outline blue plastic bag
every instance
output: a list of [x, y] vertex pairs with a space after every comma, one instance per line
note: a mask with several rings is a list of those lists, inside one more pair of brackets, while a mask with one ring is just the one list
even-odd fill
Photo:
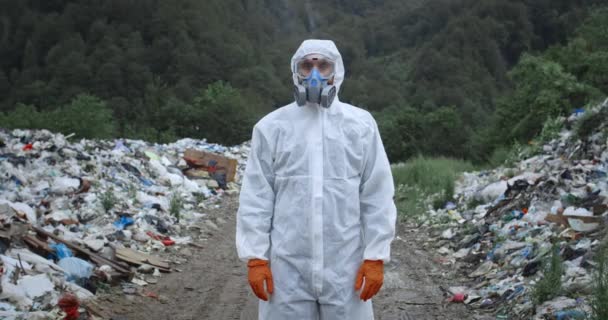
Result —
[[153, 186], [155, 184], [152, 181], [143, 177], [140, 177], [139, 179], [142, 184], [147, 187]]
[[72, 257], [73, 255], [71, 251], [65, 244], [61, 243], [57, 244], [51, 244], [50, 246], [52, 250], [53, 248], [54, 254], [59, 260], [69, 257]]
[[120, 230], [122, 230], [126, 227], [133, 224], [134, 222], [134, 220], [132, 218], [123, 216], [118, 220], [114, 222], [114, 226]]
[[584, 312], [577, 310], [567, 310], [563, 311], [560, 311], [556, 313], [555, 314], [557, 320], [574, 320], [578, 319], [583, 320], [587, 318], [586, 314]]
[[583, 108], [576, 108], [573, 112], [574, 115], [579, 116], [580, 116], [585, 113], [585, 109]]

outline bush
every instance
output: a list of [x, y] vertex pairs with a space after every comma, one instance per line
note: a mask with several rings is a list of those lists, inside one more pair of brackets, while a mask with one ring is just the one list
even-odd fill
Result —
[[496, 149], [495, 149], [490, 157], [489, 162], [489, 166], [492, 167], [497, 167], [505, 165], [507, 163], [511, 156], [511, 149], [503, 146]]
[[40, 129], [44, 128], [44, 118], [41, 113], [37, 111], [35, 107], [30, 105], [18, 104], [13, 111], [4, 113], [0, 113], [0, 127], [4, 128], [13, 129], [21, 128]]
[[550, 141], [559, 137], [559, 134], [563, 127], [563, 120], [557, 116], [553, 118], [548, 118], [545, 122], [542, 129], [540, 135], [534, 140], [540, 145], [550, 142]]
[[112, 112], [101, 99], [88, 95], [78, 95], [67, 105], [52, 111], [44, 111], [40, 112], [33, 106], [20, 104], [12, 111], [0, 115], [0, 126], [13, 129], [17, 128], [26, 129], [48, 129], [55, 132], [60, 132], [65, 134], [76, 133], [79, 137], [88, 138], [112, 138], [115, 134], [115, 128], [112, 116]]
[[79, 137], [90, 138], [98, 138], [105, 139], [112, 138], [115, 134], [115, 126], [113, 121], [112, 112], [107, 106], [105, 102], [98, 98], [90, 95], [81, 94], [75, 97], [69, 104], [49, 113], [49, 117], [52, 122], [49, 128], [50, 130], [61, 132], [65, 134], [76, 133]]
[[467, 146], [467, 137], [471, 134], [462, 119], [462, 115], [453, 107], [442, 107], [425, 114], [412, 108], [406, 107], [401, 108], [391, 107], [376, 115], [378, 124], [388, 157], [392, 162], [405, 161], [418, 155], [439, 156], [445, 156], [461, 158], [470, 155]]
[[383, 112], [374, 114], [379, 128], [383, 143], [385, 147], [389, 160], [393, 163], [406, 160], [412, 157], [422, 154], [424, 146], [424, 130], [423, 115], [418, 111], [412, 108], [406, 107], [389, 107]]
[[194, 99], [192, 111], [193, 115], [183, 115], [190, 117], [194, 121], [191, 125], [193, 137], [200, 138], [205, 138], [211, 142], [229, 145], [239, 144], [250, 139], [254, 121], [251, 111], [237, 89], [232, 88], [230, 85], [222, 82], [217, 82], [210, 85]]

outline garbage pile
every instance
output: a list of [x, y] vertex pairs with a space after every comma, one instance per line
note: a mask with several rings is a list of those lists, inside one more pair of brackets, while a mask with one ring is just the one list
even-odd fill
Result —
[[[514, 167], [464, 174], [457, 183], [454, 199], [439, 210], [429, 209], [422, 221], [432, 230], [433, 242], [442, 263], [460, 266], [470, 280], [466, 287], [449, 288], [450, 293], [460, 302], [495, 313], [498, 319], [583, 319], [590, 314], [589, 298], [593, 285], [594, 252], [604, 242], [606, 218], [608, 214], [608, 100], [597, 107], [584, 112], [580, 111], [563, 120], [564, 127], [558, 137], [539, 147], [540, 153], [518, 163]], [[535, 301], [535, 288], [548, 271], [546, 261], [550, 259], [555, 249], [562, 261], [563, 273], [550, 301]], [[582, 129], [592, 131], [583, 137], [577, 135], [583, 117], [594, 120], [595, 126]]]
[[99, 287], [121, 283], [131, 288], [152, 283], [163, 272], [172, 272], [171, 263], [159, 256], [166, 250], [173, 250], [194, 242], [188, 228], [205, 217], [207, 209], [220, 206], [222, 196], [237, 193], [240, 174], [248, 151], [247, 145], [229, 148], [199, 140], [187, 139], [164, 145], [134, 140], [103, 141], [91, 140], [69, 141], [71, 137], [45, 131], [18, 130], [8, 131], [0, 130], [0, 319], [85, 319], [86, 312], [79, 303], [92, 297]]

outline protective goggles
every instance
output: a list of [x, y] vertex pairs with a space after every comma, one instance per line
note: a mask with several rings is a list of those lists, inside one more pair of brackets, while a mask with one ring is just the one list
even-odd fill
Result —
[[325, 78], [328, 79], [334, 76], [335, 70], [335, 62], [328, 58], [322, 55], [318, 54], [311, 54], [306, 56], [297, 62], [295, 71], [299, 78], [303, 79], [309, 77], [315, 67], [318, 70], [320, 75]]

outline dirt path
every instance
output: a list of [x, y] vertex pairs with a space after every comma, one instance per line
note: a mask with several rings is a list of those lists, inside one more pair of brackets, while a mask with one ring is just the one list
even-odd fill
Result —
[[467, 319], [491, 319], [479, 315], [462, 304], [447, 303], [442, 288], [447, 288], [461, 284], [457, 269], [452, 266], [447, 266], [435, 261], [435, 257], [422, 247], [426, 235], [418, 229], [400, 222], [398, 226], [397, 236], [392, 246], [392, 260], [385, 268], [385, 281], [382, 291], [374, 300], [376, 320], [416, 320], [421, 319], [425, 320], [438, 319], [444, 320]]
[[[247, 284], [245, 265], [237, 259], [234, 245], [236, 197], [225, 199], [220, 208], [210, 212], [208, 219], [198, 227], [201, 239], [195, 242], [203, 248], [189, 247], [173, 255], [174, 262], [185, 261], [186, 256], [190, 260], [176, 267], [182, 271], [163, 275], [156, 285], [150, 285], [144, 291], [159, 294], [159, 299], [138, 295], [124, 295], [120, 287], [115, 287], [111, 293], [100, 296], [99, 301], [105, 311], [112, 313], [115, 320], [230, 320], [257, 320], [257, 303]], [[393, 245], [393, 261], [386, 266], [385, 285], [381, 292], [374, 300], [376, 320], [480, 319], [463, 305], [444, 303], [444, 296], [439, 286], [456, 285], [449, 268], [434, 262], [426, 251], [417, 249], [418, 230], [399, 225], [398, 236]]]

